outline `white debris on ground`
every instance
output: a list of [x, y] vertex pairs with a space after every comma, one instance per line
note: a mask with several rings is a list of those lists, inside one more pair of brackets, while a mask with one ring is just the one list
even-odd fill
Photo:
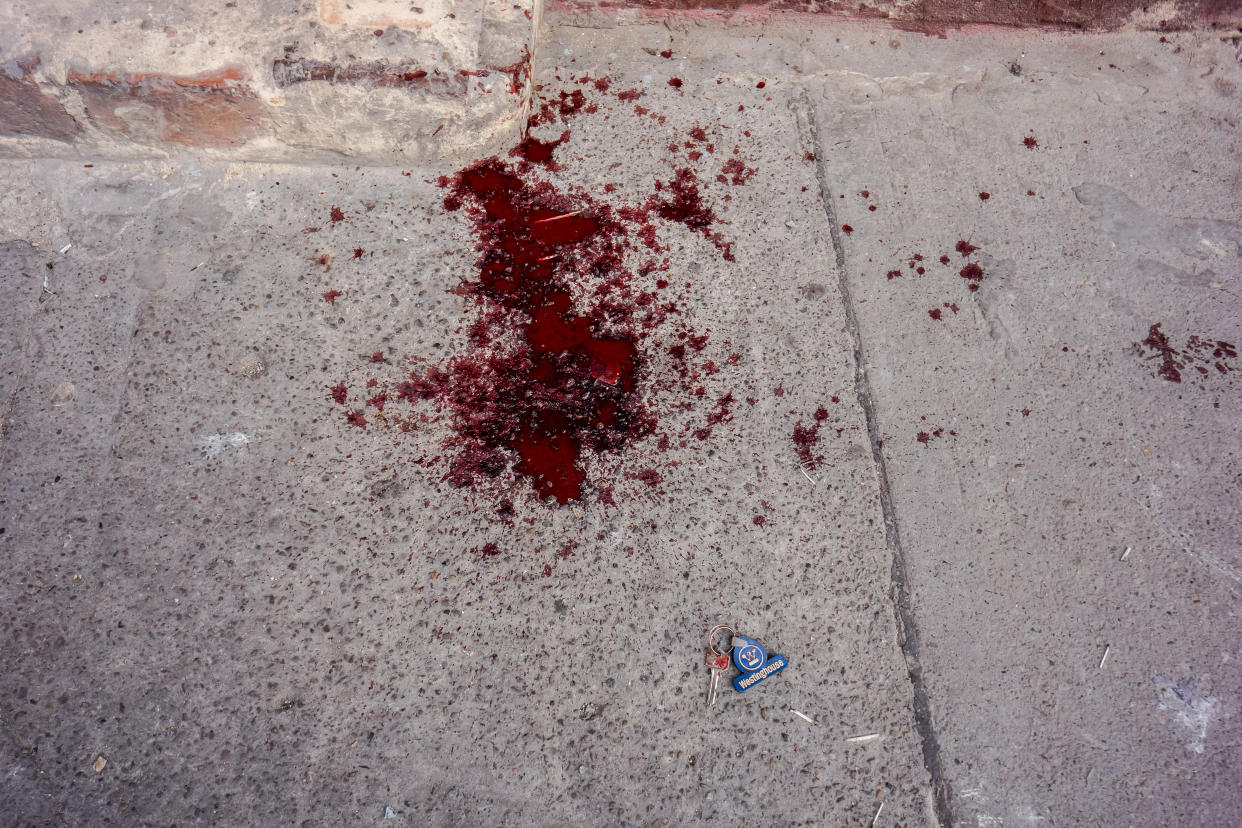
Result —
[[199, 443], [199, 449], [207, 459], [213, 459], [228, 449], [244, 447], [252, 441], [249, 436], [239, 431], [229, 433], [215, 434], [201, 439]]

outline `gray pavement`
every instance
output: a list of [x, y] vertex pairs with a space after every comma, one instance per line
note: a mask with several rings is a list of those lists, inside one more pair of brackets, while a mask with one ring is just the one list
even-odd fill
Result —
[[[641, 336], [638, 396], [659, 425], [614, 450], [585, 454], [582, 499], [538, 501], [532, 481], [512, 467], [461, 489], [445, 477], [460, 448], [452, 397], [368, 406], [366, 380], [393, 394], [405, 375], [508, 343], [477, 341], [478, 302], [459, 288], [478, 274], [468, 211], [445, 209], [439, 181], [475, 159], [419, 168], [229, 164], [191, 157], [148, 163], [36, 160], [0, 164], [0, 365], [0, 544], [6, 564], [0, 661], [0, 809], [12, 824], [409, 825], [663, 825], [738, 822], [780, 825], [1231, 825], [1242, 821], [1238, 767], [1239, 421], [1239, 313], [1242, 72], [1231, 44], [1212, 34], [1076, 36], [980, 32], [939, 39], [837, 23], [830, 26], [550, 28], [534, 67], [545, 101], [576, 88], [591, 106], [533, 129], [545, 141], [570, 131], [551, 169], [529, 171], [579, 205], [658, 203], [679, 169], [692, 169], [714, 223], [654, 219], [656, 253], [638, 241], [643, 220], [625, 216], [634, 285], [663, 281], [670, 317]], [[764, 641], [791, 665], [758, 687], [705, 707], [704, 633], [721, 621]], [[685, 367], [668, 350], [704, 334]]]

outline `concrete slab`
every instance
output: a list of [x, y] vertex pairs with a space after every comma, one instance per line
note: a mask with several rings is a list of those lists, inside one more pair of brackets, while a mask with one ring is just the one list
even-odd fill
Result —
[[[592, 498], [565, 506], [535, 500], [529, 480], [510, 474], [512, 516], [499, 521], [491, 490], [457, 490], [414, 462], [451, 436], [445, 421], [424, 423], [408, 436], [397, 428], [352, 428], [328, 388], [387, 374], [368, 360], [379, 349], [395, 364], [466, 348], [471, 300], [449, 292], [473, 272], [474, 244], [463, 216], [445, 211], [433, 170], [183, 165], [148, 166], [39, 163], [28, 172], [59, 207], [74, 248], [32, 333], [42, 350], [30, 360], [4, 444], [5, 543], [20, 578], [6, 587], [15, 639], [5, 671], [16, 764], [42, 775], [64, 820], [165, 818], [312, 824], [380, 818], [388, 806], [411, 824], [681, 822], [739, 815], [812, 823], [831, 813], [865, 823], [877, 810], [919, 822], [927, 802], [905, 668], [887, 598], [891, 578], [875, 479], [839, 302], [810, 158], [783, 98], [753, 123], [750, 84], [717, 85], [703, 69], [685, 74], [694, 96], [631, 69], [616, 72], [612, 94], [585, 83], [599, 110], [536, 129], [539, 136], [573, 130], [548, 181], [619, 206], [641, 202], [674, 173], [668, 143], [706, 145], [696, 166], [732, 262], [705, 236], [667, 221], [656, 227], [679, 312], [704, 340], [692, 359], [702, 398], [676, 384], [675, 327], [647, 339], [644, 389], [671, 445], [650, 438], [586, 462]], [[786, 655], [793, 666], [765, 685], [706, 709], [705, 632], [726, 620]], [[803, 473], [791, 435], [830, 407], [824, 439]], [[77, 398], [49, 424], [48, 389], [74, 381]], [[735, 158], [746, 184], [713, 180]], [[643, 87], [644, 116], [616, 92]], [[733, 393], [734, 414], [711, 424], [721, 397]]]
[[[827, 195], [835, 218], [855, 231], [839, 234], [859, 326], [925, 657], [923, 663], [959, 824], [1232, 824], [1242, 816], [1231, 778], [1239, 757], [1229, 689], [1238, 683], [1236, 603], [1242, 578], [1236, 490], [1240, 389], [1227, 342], [1237, 342], [1240, 259], [1237, 65], [1232, 50], [1215, 38], [1132, 36], [1060, 39], [983, 34], [889, 50], [854, 38], [809, 46], [830, 70], [807, 87], [818, 115]], [[1178, 352], [1179, 383], [1167, 381], [1152, 335], [1157, 324]], [[965, 257], [956, 249], [962, 239], [979, 248]]]
[[[756, 33], [694, 25], [548, 30], [535, 70], [545, 110], [522, 157], [501, 157], [518, 182], [449, 190], [454, 167], [316, 167], [178, 159], [155, 163], [4, 162], [4, 242], [6, 419], [0, 442], [0, 547], [5, 555], [0, 808], [21, 823], [398, 824], [694, 824], [732, 819], [781, 824], [1231, 824], [1240, 807], [1229, 786], [1236, 747], [1237, 450], [1236, 313], [1239, 260], [1236, 74], [1231, 45], [1207, 33], [1076, 38], [987, 33], [947, 41], [844, 27], [816, 30], [777, 24]], [[582, 452], [580, 498], [540, 500], [512, 440], [478, 460], [480, 419], [510, 417], [504, 371], [527, 372], [516, 419], [530, 424], [577, 396], [656, 421]], [[561, 301], [560, 320], [591, 319], [590, 336], [635, 344], [634, 389], [602, 362], [553, 390], [511, 357], [539, 340], [511, 295]], [[705, 707], [704, 633], [727, 620], [789, 658], [790, 667], [758, 687]], [[509, 288], [520, 253], [544, 285]], [[509, 266], [480, 276], [477, 259]]]

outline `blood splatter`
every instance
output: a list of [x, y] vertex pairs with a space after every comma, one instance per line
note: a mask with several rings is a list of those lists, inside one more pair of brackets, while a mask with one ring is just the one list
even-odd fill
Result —
[[762, 515], [754, 515], [752, 518], [752, 524], [758, 527], [763, 527], [766, 522], [766, 517]]
[[677, 89], [681, 89], [683, 85], [683, 81], [678, 77], [672, 77], [667, 80], [668, 85], [672, 87]]
[[959, 271], [959, 276], [969, 282], [968, 289], [973, 292], [978, 290], [981, 282], [984, 276], [984, 272], [980, 266], [974, 262], [970, 262]]
[[[967, 257], [974, 253], [978, 248], [978, 247], [965, 240], [960, 240], [956, 243], [955, 250], [964, 257]], [[942, 257], [943, 262], [945, 257]]]
[[341, 291], [333, 289], [323, 292], [323, 299], [330, 304], [334, 305], [337, 298], [343, 295]]
[[1029, 149], [1033, 150], [1039, 147], [1038, 141], [1032, 136], [1026, 136], [1023, 141], [1024, 145]]
[[1230, 362], [1237, 357], [1237, 347], [1226, 341], [1191, 335], [1181, 349], [1174, 348], [1168, 336], [1161, 329], [1163, 323], [1156, 323], [1150, 326], [1147, 337], [1140, 343], [1135, 344], [1141, 354], [1145, 348], [1152, 352], [1147, 358], [1159, 358], [1160, 364], [1155, 374], [1170, 382], [1181, 383], [1181, 370], [1192, 367], [1202, 376], [1208, 376], [1212, 367], [1220, 374], [1227, 374], [1238, 369]]
[[338, 404], [343, 405], [346, 403], [347, 399], [348, 390], [345, 384], [341, 383], [330, 388], [331, 395], [334, 401]]
[[333, 224], [344, 220], [345, 216], [341, 208], [337, 206], [333, 206], [330, 211], [330, 219]]
[[[713, 359], [696, 366], [686, 359], [688, 347], [700, 353], [708, 344], [656, 290], [668, 287], [669, 260], [633, 261], [643, 248], [660, 251], [657, 230], [661, 222], [678, 223], [710, 240], [727, 260], [733, 260], [731, 245], [715, 229], [718, 220], [693, 169], [678, 169], [670, 180], [656, 181], [652, 195], [636, 206], [611, 206], [579, 190], [565, 191], [535, 170], [558, 171], [552, 154], [570, 135], [566, 131], [555, 142], [528, 137], [510, 152], [513, 163], [492, 157], [440, 178], [446, 211], [465, 211], [477, 238], [477, 271], [453, 291], [467, 300], [473, 318], [461, 328], [466, 342], [441, 365], [424, 365], [377, 390], [367, 403], [378, 411], [376, 423], [411, 430], [414, 423], [444, 422], [452, 431], [442, 439], [443, 454], [415, 462], [445, 467], [444, 478], [455, 486], [494, 489], [489, 483], [507, 472], [528, 480], [537, 499], [580, 500], [588, 487], [588, 457], [604, 457], [654, 433], [660, 422], [652, 408], [661, 397], [650, 392], [679, 386], [687, 393], [721, 368]], [[580, 88], [551, 97], [527, 123], [530, 127], [590, 109]], [[706, 440], [714, 426], [731, 420], [732, 393], [724, 393], [694, 435]], [[683, 343], [669, 348], [659, 332], [669, 322]], [[636, 477], [654, 487], [663, 478], [652, 468]], [[597, 501], [612, 503], [612, 487], [597, 487]], [[346, 421], [365, 428], [365, 414], [352, 412]], [[739, 162], [732, 174], [745, 178], [754, 173]], [[632, 89], [618, 96], [632, 101], [643, 93]], [[424, 406], [420, 412], [406, 415], [407, 407]]]
[[365, 252], [363, 248], [359, 247], [353, 249], [353, 259], [359, 259], [363, 256]]
[[673, 58], [673, 52], [670, 50], [664, 50], [659, 53], [662, 58], [669, 59]]
[[735, 185], [744, 185], [757, 171], [753, 168], [747, 168], [742, 160], [738, 158], [733, 158], [726, 162], [722, 168], [722, 175], [718, 176], [718, 180], [723, 183], [727, 180], [725, 176], [731, 176], [731, 182]]
[[854, 229], [851, 225], [847, 224], [843, 224], [841, 227], [842, 231], [847, 234], [851, 234]]
[[940, 308], [935, 308], [928, 311], [929, 316], [934, 320], [941, 321], [942, 317], [942, 312]]
[[[813, 414], [813, 424], [806, 428], [800, 420], [794, 427], [792, 437], [796, 452], [802, 466], [808, 470], [814, 470], [823, 458], [814, 452], [820, 438], [820, 429], [830, 416], [825, 407], [819, 406]], [[837, 429], [838, 436], [845, 429]], [[837, 402], [835, 396], [832, 401]]]
[[991, 198], [990, 192], [982, 191], [977, 194], [981, 201], [985, 201]]
[[556, 148], [568, 140], [570, 134], [567, 129], [555, 141], [542, 141], [529, 135], [510, 151], [509, 156], [524, 158], [528, 162], [541, 164], [554, 169], [553, 153]]

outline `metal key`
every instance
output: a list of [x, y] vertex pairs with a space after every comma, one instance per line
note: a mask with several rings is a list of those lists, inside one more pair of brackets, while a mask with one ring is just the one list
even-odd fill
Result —
[[716, 702], [718, 695], [721, 676], [724, 671], [728, 669], [730, 659], [727, 654], [722, 655], [710, 651], [705, 662], [711, 672], [711, 678], [707, 698], [707, 704], [712, 707]]

